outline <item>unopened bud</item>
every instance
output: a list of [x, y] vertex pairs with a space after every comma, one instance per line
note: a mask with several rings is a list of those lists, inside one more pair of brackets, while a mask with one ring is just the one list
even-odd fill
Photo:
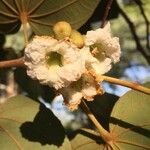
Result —
[[55, 36], [55, 38], [59, 40], [62, 39], [63, 39], [70, 36], [72, 29], [69, 23], [68, 23], [64, 21], [59, 21], [61, 22], [57, 22], [54, 26], [53, 29]]
[[84, 45], [84, 38], [78, 31], [74, 30], [72, 30], [70, 37], [70, 41], [75, 44], [78, 48], [82, 48]]

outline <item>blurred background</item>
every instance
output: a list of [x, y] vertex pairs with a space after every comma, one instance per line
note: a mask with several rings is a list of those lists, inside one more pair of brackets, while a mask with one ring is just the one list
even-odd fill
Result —
[[[114, 0], [110, 11], [107, 19], [110, 21], [113, 36], [119, 37], [121, 46], [122, 54], [120, 62], [114, 65], [110, 72], [107, 73], [107, 75], [113, 77], [135, 82], [142, 84], [150, 80], [150, 33], [149, 29], [150, 13], [150, 0]], [[61, 95], [57, 96], [57, 94], [54, 89], [41, 85], [36, 81], [31, 80], [26, 74], [26, 70], [23, 68], [13, 68], [9, 69], [0, 69], [0, 103], [4, 103], [9, 97], [21, 94], [25, 95], [35, 100], [45, 103], [47, 107], [51, 109], [54, 113], [61, 121], [63, 125], [70, 129], [76, 129], [81, 127], [87, 125], [87, 120], [85, 115], [79, 110], [72, 113], [62, 104], [63, 102]], [[24, 42], [22, 30], [21, 28], [17, 34], [9, 35], [0, 35], [0, 61], [14, 59], [23, 56]], [[80, 28], [80, 32], [84, 33], [88, 30], [95, 29], [100, 27], [106, 5], [107, 0], [102, 0], [98, 6], [93, 15], [87, 22], [87, 23]], [[119, 96], [123, 95], [125, 93], [129, 90], [128, 88], [110, 84], [108, 83], [103, 83], [103, 86], [106, 92]]]

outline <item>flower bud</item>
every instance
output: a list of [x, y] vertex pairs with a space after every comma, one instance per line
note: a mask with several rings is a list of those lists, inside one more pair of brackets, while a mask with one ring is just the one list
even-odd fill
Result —
[[69, 23], [68, 23], [64, 21], [59, 21], [61, 22], [58, 22], [54, 25], [53, 29], [55, 36], [56, 39], [60, 40], [70, 36], [72, 29]]
[[74, 30], [72, 30], [70, 37], [70, 41], [75, 44], [78, 48], [82, 48], [84, 45], [84, 38], [78, 31]]

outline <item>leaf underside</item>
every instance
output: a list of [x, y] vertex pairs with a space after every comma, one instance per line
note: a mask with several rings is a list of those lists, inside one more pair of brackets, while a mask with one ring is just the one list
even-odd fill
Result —
[[50, 35], [52, 32], [52, 27], [55, 23], [59, 21], [64, 20], [70, 23], [73, 27], [73, 28], [77, 29], [83, 25], [89, 18], [100, 1], [98, 0], [88, 1], [90, 0], [37, 0], [1, 0], [0, 3], [0, 33], [14, 33], [18, 31], [21, 25], [21, 23], [29, 23], [30, 26], [34, 33], [38, 35]]
[[96, 132], [95, 131], [90, 129], [83, 128], [81, 129], [76, 131], [72, 134], [70, 138], [71, 142], [72, 149], [75, 150], [102, 150], [107, 147]]
[[69, 141], [67, 137], [65, 135], [64, 129], [59, 120], [55, 117], [53, 113], [43, 105], [39, 105], [39, 103], [28, 98], [23, 96], [15, 96], [17, 97], [10, 98], [5, 104], [1, 104], [0, 107], [0, 149], [3, 150], [11, 149], [12, 150], [17, 150], [19, 149], [24, 150], [28, 149], [29, 150], [34, 150], [32, 149], [39, 150], [43, 149], [46, 150], [56, 150], [58, 149], [71, 150], [71, 146]]
[[[110, 132], [114, 134], [116, 136], [115, 138], [116, 142], [115, 143], [117, 148], [121, 150], [123, 149], [132, 150], [141, 150], [150, 149], [150, 100], [150, 95], [146, 95], [146, 94], [131, 90], [121, 97], [115, 105], [111, 114], [110, 123]], [[145, 85], [149, 87], [150, 87], [150, 83], [149, 83]]]

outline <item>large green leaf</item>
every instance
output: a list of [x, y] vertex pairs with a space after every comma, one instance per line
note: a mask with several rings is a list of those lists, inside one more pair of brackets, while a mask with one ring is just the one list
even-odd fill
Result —
[[53, 113], [43, 105], [38, 105], [40, 104], [28, 98], [23, 96], [18, 96], [16, 97], [10, 98], [5, 104], [1, 104], [0, 107], [0, 149], [3, 150], [11, 149], [12, 150], [24, 149], [33, 150], [33, 149], [38, 150], [44, 149], [45, 150], [51, 149], [52, 150], [58, 149], [65, 150], [71, 150], [71, 146], [69, 141], [65, 135], [65, 133], [64, 129], [59, 120], [55, 117]]
[[35, 34], [42, 35], [49, 35], [51, 32], [51, 28], [53, 24], [61, 20], [64, 20], [68, 22], [76, 29], [78, 28], [86, 22], [92, 14], [94, 10], [100, 1], [101, 0], [31, 0], [1, 0], [0, 3], [0, 33], [12, 33], [17, 32], [20, 27], [21, 23], [29, 23], [32, 29], [35, 33]]
[[[150, 95], [147, 95], [133, 90], [128, 92], [125, 95], [120, 98], [114, 107], [111, 116], [110, 132], [114, 135], [116, 149], [125, 150], [139, 150], [150, 149]], [[146, 85], [150, 88], [150, 83]]]

